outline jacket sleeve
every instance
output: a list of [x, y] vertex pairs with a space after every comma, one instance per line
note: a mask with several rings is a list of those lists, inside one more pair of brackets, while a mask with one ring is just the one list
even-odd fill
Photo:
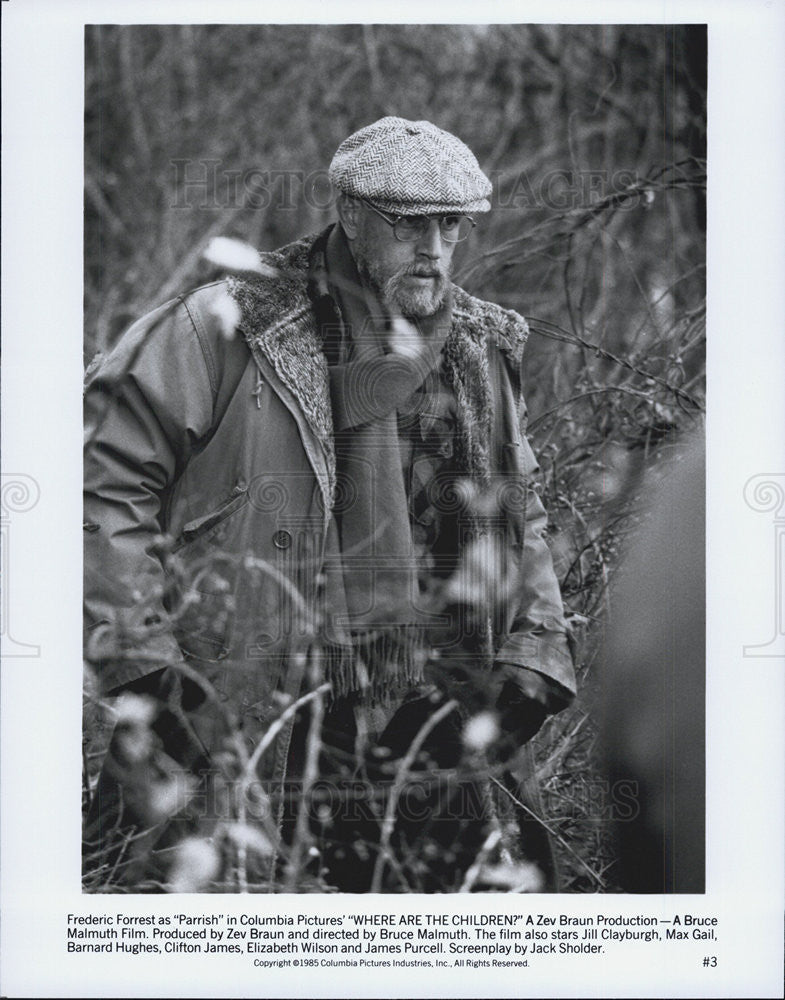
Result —
[[102, 688], [107, 692], [182, 659], [164, 610], [164, 572], [159, 550], [166, 495], [195, 446], [210, 428], [214, 396], [209, 363], [187, 305], [179, 300], [161, 307], [136, 323], [90, 375], [85, 392], [84, 515], [84, 604], [87, 660], [96, 668]]
[[533, 671], [548, 681], [550, 710], [558, 710], [571, 701], [576, 692], [576, 686], [569, 627], [566, 621], [559, 585], [546, 539], [547, 515], [537, 489], [539, 466], [525, 433], [526, 411], [522, 398], [513, 391], [509, 381], [504, 380], [503, 387], [506, 433], [505, 430], [506, 471], [523, 488], [515, 494], [524, 501], [516, 504], [513, 542], [518, 570], [517, 585], [508, 614], [510, 625], [497, 650], [496, 661], [510, 680], [521, 682], [526, 672]]

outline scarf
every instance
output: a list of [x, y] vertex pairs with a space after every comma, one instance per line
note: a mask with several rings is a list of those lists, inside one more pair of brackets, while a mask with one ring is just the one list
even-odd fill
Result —
[[449, 299], [434, 316], [418, 320], [418, 356], [406, 356], [388, 349], [389, 323], [378, 300], [363, 286], [341, 228], [334, 228], [327, 243], [327, 262], [330, 284], [334, 290], [343, 322], [341, 361], [329, 366], [337, 473], [337, 495], [334, 510], [339, 529], [343, 577], [351, 632], [369, 639], [381, 630], [390, 633], [394, 644], [410, 645], [401, 632], [428, 619], [418, 607], [417, 562], [413, 544], [398, 432], [398, 413], [410, 411], [419, 389], [434, 375], [451, 322], [451, 305]]

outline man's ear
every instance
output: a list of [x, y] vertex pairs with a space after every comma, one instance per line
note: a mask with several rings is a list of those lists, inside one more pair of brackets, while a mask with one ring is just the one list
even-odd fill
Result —
[[359, 200], [349, 195], [342, 193], [339, 197], [336, 205], [338, 216], [346, 236], [350, 240], [355, 239], [359, 228], [359, 220], [362, 209]]

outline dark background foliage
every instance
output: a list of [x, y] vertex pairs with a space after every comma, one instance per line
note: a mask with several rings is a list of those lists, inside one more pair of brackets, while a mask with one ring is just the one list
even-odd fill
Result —
[[524, 374], [532, 442], [540, 460], [554, 557], [569, 612], [579, 627], [578, 658], [582, 696], [575, 707], [547, 724], [535, 748], [542, 808], [563, 852], [562, 888], [611, 889], [613, 853], [604, 829], [610, 806], [596, 763], [596, 729], [591, 708], [610, 581], [626, 538], [642, 519], [641, 492], [684, 433], [701, 426], [704, 395], [706, 32], [703, 26], [396, 25], [100, 26], [86, 30], [85, 169], [85, 357], [110, 347], [131, 321], [162, 301], [218, 275], [200, 257], [211, 236], [235, 236], [270, 250], [332, 221], [325, 168], [344, 137], [385, 114], [429, 120], [466, 140], [494, 184], [493, 208], [458, 254], [456, 280], [471, 292], [522, 312], [532, 325]]

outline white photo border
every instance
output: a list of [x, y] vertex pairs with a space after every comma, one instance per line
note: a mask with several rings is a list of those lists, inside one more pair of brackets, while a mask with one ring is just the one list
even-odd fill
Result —
[[[785, 474], [784, 234], [785, 6], [782, 0], [584, 3], [400, 4], [395, 7], [345, 2], [329, 8], [330, 22], [456, 22], [707, 23], [709, 55], [707, 640], [707, 892], [701, 897], [450, 897], [265, 897], [265, 912], [502, 912], [710, 913], [720, 918], [719, 967], [706, 969], [670, 944], [660, 955], [618, 952], [611, 961], [544, 964], [533, 970], [441, 970], [438, 978], [407, 970], [384, 971], [264, 970], [242, 963], [177, 955], [159, 961], [65, 954], [67, 913], [242, 912], [248, 897], [83, 897], [78, 883], [81, 691], [81, 494], [83, 42], [86, 23], [275, 22], [280, 9], [251, 2], [198, 3], [160, 0], [3, 0], [2, 397], [3, 488], [18, 479], [16, 506], [3, 537], [2, 787], [2, 994], [9, 996], [668, 996], [782, 996], [785, 648], [769, 657], [744, 656], [744, 648], [770, 638], [777, 568], [785, 553], [772, 548], [774, 514], [750, 506], [743, 489], [753, 477]], [[286, 10], [286, 23], [324, 21], [327, 8], [301, 2]]]

